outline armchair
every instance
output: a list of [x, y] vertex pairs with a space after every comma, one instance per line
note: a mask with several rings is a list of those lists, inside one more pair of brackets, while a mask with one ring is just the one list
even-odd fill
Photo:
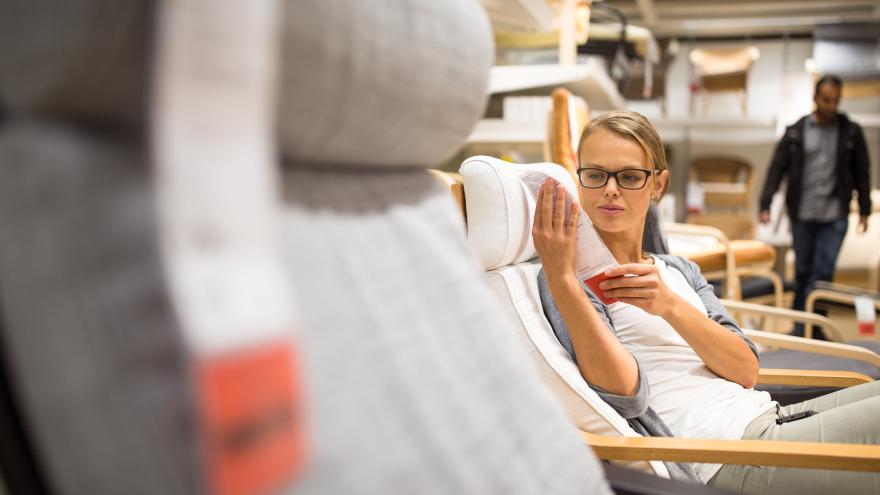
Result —
[[0, 348], [0, 468], [4, 492], [34, 494], [197, 493], [204, 489], [200, 458], [197, 408], [192, 396], [189, 354], [167, 284], [159, 242], [158, 200], [152, 178], [149, 144], [147, 77], [152, 72], [150, 19], [158, 17], [157, 4], [122, 0], [110, 5], [88, 0], [34, 4], [15, 0], [0, 4], [0, 30], [5, 41], [0, 58], [0, 101], [3, 105], [0, 144]]
[[[531, 216], [511, 218], [499, 228], [494, 211], [533, 211], [533, 201], [517, 186], [508, 187], [504, 176], [517, 166], [486, 157], [475, 157], [464, 161], [460, 170], [464, 183], [466, 207], [469, 213], [468, 234], [471, 245], [478, 253], [510, 253], [492, 256], [492, 264], [484, 263], [486, 282], [502, 305], [508, 318], [510, 337], [526, 347], [545, 382], [563, 405], [585, 440], [601, 458], [610, 459], [664, 477], [669, 475], [662, 461], [734, 463], [833, 469], [880, 470], [880, 446], [829, 445], [802, 443], [706, 440], [690, 440], [674, 438], [642, 438], [586, 385], [573, 361], [559, 343], [544, 316], [537, 290], [537, 277], [540, 267], [529, 239]], [[871, 381], [869, 377], [851, 372], [834, 374], [762, 369], [761, 382], [806, 383], [816, 385], [841, 387]], [[554, 178], [564, 184], [569, 176], [560, 168]], [[809, 341], [799, 338], [796, 345], [807, 346]], [[486, 191], [498, 192], [496, 197], [487, 197]], [[574, 183], [569, 181], [567, 188], [574, 191]]]

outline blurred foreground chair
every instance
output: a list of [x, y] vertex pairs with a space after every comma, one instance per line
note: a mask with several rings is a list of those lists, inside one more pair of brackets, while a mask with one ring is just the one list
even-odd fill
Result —
[[[562, 168], [553, 164], [514, 165], [490, 157], [472, 157], [463, 163], [460, 170], [464, 183], [466, 207], [468, 211], [468, 239], [484, 266], [486, 280], [505, 310], [509, 324], [510, 338], [525, 346], [546, 383], [556, 395], [588, 443], [595, 449], [601, 458], [627, 462], [630, 466], [665, 477], [669, 474], [663, 461], [731, 463], [880, 471], [880, 446], [846, 445], [826, 445], [798, 442], [731, 441], [641, 437], [587, 386], [576, 365], [558, 341], [544, 315], [537, 288], [537, 277], [540, 267], [529, 235], [534, 202], [519, 182], [515, 169], [542, 170], [564, 185], [573, 195], [576, 191], [574, 182]], [[836, 373], [761, 369], [760, 383], [808, 383], [840, 387], [871, 381], [868, 377], [855, 373], [840, 372]], [[805, 346], [814, 342], [796, 338], [797, 345]], [[739, 303], [744, 310], [750, 305]], [[754, 338], [759, 332], [749, 332]]]
[[434, 2], [395, 0], [378, 5], [368, 0], [337, 2], [311, 0], [286, 3], [278, 139], [281, 146], [285, 256], [301, 316], [309, 417], [313, 423], [310, 463], [299, 488], [301, 493], [608, 493], [600, 465], [537, 377], [522, 349], [505, 337], [505, 321], [467, 248], [462, 219], [447, 191], [426, 171], [427, 165], [445, 160], [460, 147], [483, 112], [489, 70], [493, 59], [491, 29], [480, 4], [465, 0]]
[[[370, 493], [608, 493], [600, 467], [534, 374], [521, 350], [502, 337], [502, 318], [467, 251], [459, 218], [448, 196], [419, 165], [449, 154], [463, 141], [481, 112], [491, 54], [488, 24], [481, 9], [469, 1], [430, 3], [399, 0], [389, 9], [375, 9], [375, 2], [286, 2], [283, 7], [272, 2], [115, 2], [111, 6], [85, 0], [41, 5], [6, 2], [0, 9], [4, 50], [0, 62], [0, 99], [5, 119], [0, 130], [0, 400], [0, 471], [5, 489], [17, 494]], [[200, 344], [221, 347], [278, 331], [290, 342], [299, 333], [300, 367], [267, 379], [244, 368], [225, 374], [247, 398], [203, 389]], [[239, 472], [241, 458], [291, 424], [308, 424], [306, 456], [298, 471], [286, 471], [291, 443], [276, 444], [264, 462]], [[246, 413], [270, 391], [287, 392], [295, 374], [306, 382], [307, 411], [287, 407], [256, 418]], [[272, 220], [279, 215], [272, 133], [273, 87], [285, 112], [278, 127], [284, 161], [285, 237]], [[221, 402], [219, 437], [205, 405], [206, 396]], [[271, 26], [284, 26], [282, 70], [276, 70], [278, 39]], [[265, 484], [252, 484], [280, 467], [286, 476]], [[362, 33], [337, 51], [340, 33]], [[287, 315], [300, 307], [298, 322]], [[153, 20], [163, 37], [153, 37]]]
[[[0, 9], [4, 51], [0, 57], [0, 94], [5, 119], [0, 128], [0, 358], [0, 430], [0, 472], [9, 493], [56, 494], [254, 493], [291, 488], [302, 465], [303, 422], [295, 362], [290, 292], [283, 282], [276, 223], [279, 210], [273, 181], [272, 106], [275, 24], [271, 2], [259, 1], [217, 7], [217, 2], [102, 2], [81, 0], [43, 3], [5, 2]], [[278, 338], [269, 360], [263, 359], [267, 334]], [[218, 70], [205, 78], [204, 67]]]
[[157, 205], [152, 179], [147, 126], [151, 22], [158, 14], [158, 4], [129, 1], [112, 3], [81, 0], [37, 3], [8, 1], [0, 5], [0, 97], [3, 119], [0, 136], [0, 328], [2, 371], [0, 402], [0, 470], [7, 493], [114, 494], [192, 494], [205, 490], [198, 453], [199, 436], [189, 358], [180, 324], [169, 294], [160, 250]]

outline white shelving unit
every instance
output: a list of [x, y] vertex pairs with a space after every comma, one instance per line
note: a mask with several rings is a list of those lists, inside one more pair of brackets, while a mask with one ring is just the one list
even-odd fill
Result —
[[[549, 93], [552, 88], [565, 87], [586, 101], [592, 110], [602, 110], [621, 109], [625, 107], [625, 101], [617, 90], [616, 86], [598, 62], [591, 60], [586, 63], [571, 66], [555, 65], [533, 65], [499, 66], [493, 67], [490, 72], [489, 93], [495, 94], [534, 88], [547, 88]], [[543, 143], [546, 132], [546, 119], [539, 119], [529, 122], [519, 122], [502, 119], [483, 119], [478, 124], [468, 139], [468, 143], [512, 143], [535, 144]]]
[[573, 94], [583, 97], [592, 109], [601, 110], [624, 109], [625, 101], [618, 91], [616, 86], [600, 63], [593, 59], [588, 59], [586, 63], [568, 66], [558, 65], [532, 65], [498, 66], [492, 68], [490, 73], [489, 92], [493, 94], [535, 88], [551, 88], [561, 86], [568, 88]]
[[713, 118], [689, 117], [687, 118], [657, 118], [651, 119], [658, 131], [662, 140], [667, 143], [685, 142], [700, 143], [722, 143], [730, 145], [751, 145], [772, 144], [778, 139], [776, 135], [776, 122], [774, 118]]
[[507, 144], [511, 143], [532, 144], [543, 144], [546, 133], [546, 121], [531, 122], [509, 121], [502, 119], [483, 119], [479, 121], [468, 139], [468, 143], [475, 144], [487, 144], [492, 143]]

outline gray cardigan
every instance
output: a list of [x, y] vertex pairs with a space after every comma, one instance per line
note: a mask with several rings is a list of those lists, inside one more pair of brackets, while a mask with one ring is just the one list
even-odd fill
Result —
[[[631, 396], [615, 395], [587, 382], [595, 392], [627, 421], [634, 430], [645, 436], [672, 436], [671, 431], [648, 405], [650, 386], [641, 368], [639, 366], [639, 381], [635, 395]], [[744, 334], [722, 305], [715, 295], [712, 286], [706, 282], [699, 269], [694, 263], [681, 257], [668, 255], [656, 255], [670, 266], [680, 271], [689, 284], [696, 292], [705, 306], [710, 318], [740, 336], [757, 356], [757, 348]], [[559, 341], [577, 363], [569, 331], [552, 298], [543, 269], [538, 276], [539, 291], [544, 311]], [[671, 477], [700, 482], [689, 463], [666, 463]], [[591, 301], [608, 328], [616, 333], [615, 326], [607, 306], [596, 297], [589, 288], [582, 284]]]

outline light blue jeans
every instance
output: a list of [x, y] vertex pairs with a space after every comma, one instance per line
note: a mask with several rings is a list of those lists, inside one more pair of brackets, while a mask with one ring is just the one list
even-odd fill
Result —
[[[779, 414], [784, 416], [806, 410], [814, 410], [819, 414], [780, 425], [775, 424], [778, 414], [775, 409], [758, 417], [747, 426], [742, 439], [773, 440], [880, 445], [880, 380], [842, 390], [800, 403], [781, 408]], [[711, 486], [740, 493], [781, 495], [788, 494], [880, 494], [880, 473], [736, 465], [725, 465], [707, 484]]]

